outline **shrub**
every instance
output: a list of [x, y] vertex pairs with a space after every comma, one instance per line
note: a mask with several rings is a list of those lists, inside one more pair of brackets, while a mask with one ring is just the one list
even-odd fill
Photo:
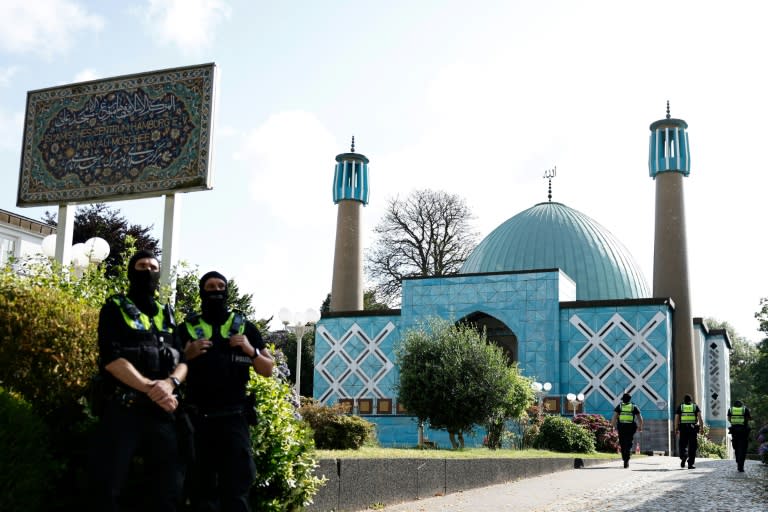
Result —
[[760, 428], [757, 434], [756, 439], [759, 444], [758, 453], [763, 464], [768, 464], [768, 424]]
[[709, 427], [705, 425], [702, 431], [697, 434], [697, 443], [698, 441], [697, 456], [704, 458], [714, 458], [725, 459], [727, 455], [727, 448], [725, 444], [717, 444], [711, 441], [708, 436], [709, 434]]
[[260, 377], [251, 368], [251, 378], [248, 386], [249, 392], [255, 395], [258, 424], [251, 427], [251, 438], [257, 472], [257, 478], [252, 488], [251, 497], [251, 506], [253, 510], [268, 512], [293, 511], [312, 503], [312, 498], [324, 481], [314, 475], [313, 471], [317, 464], [313, 454], [312, 432], [302, 420], [296, 418], [294, 408], [290, 401], [293, 389], [281, 379]]
[[0, 445], [3, 451], [0, 461], [0, 510], [14, 510], [32, 512], [43, 510], [46, 496], [42, 491], [48, 488], [48, 484], [55, 475], [57, 467], [48, 450], [48, 432], [45, 424], [22, 397], [0, 387]]
[[59, 414], [61, 407], [68, 409], [74, 407], [83, 395], [96, 369], [97, 350], [96, 337], [96, 328], [98, 321], [98, 309], [72, 297], [67, 291], [59, 288], [34, 285], [30, 279], [15, 279], [2, 278], [0, 282], [0, 381], [21, 394], [42, 415]]
[[374, 425], [358, 416], [347, 415], [341, 405], [328, 406], [312, 401], [308, 401], [301, 407], [299, 411], [304, 419], [314, 432], [314, 439], [316, 447], [320, 449], [360, 449], [374, 433]]
[[560, 452], [575, 453], [590, 453], [595, 451], [595, 439], [591, 432], [586, 428], [564, 417], [560, 416], [551, 415], [545, 417], [540, 427], [538, 435], [536, 439], [536, 447]]
[[521, 444], [522, 448], [533, 448], [536, 444], [536, 440], [538, 436], [541, 423], [543, 422], [544, 416], [537, 405], [532, 405], [526, 409], [525, 413], [521, 418], [517, 420], [518, 429], [522, 434]]
[[595, 439], [596, 450], [600, 452], [614, 453], [619, 449], [618, 434], [609, 421], [601, 415], [597, 414], [579, 414], [573, 419], [574, 423], [582, 426], [588, 429], [594, 435]]

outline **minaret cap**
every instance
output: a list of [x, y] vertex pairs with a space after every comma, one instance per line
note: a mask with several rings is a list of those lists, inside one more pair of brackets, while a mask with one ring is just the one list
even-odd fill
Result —
[[666, 118], [656, 121], [650, 125], [650, 130], [652, 131], [658, 128], [663, 127], [679, 127], [685, 129], [688, 127], [687, 122], [681, 119], [671, 118], [670, 109], [670, 103], [667, 99], [666, 114]]

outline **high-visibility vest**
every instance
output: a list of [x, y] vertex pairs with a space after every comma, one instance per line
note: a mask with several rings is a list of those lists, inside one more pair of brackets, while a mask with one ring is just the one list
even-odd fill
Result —
[[680, 422], [684, 424], [692, 424], [697, 422], [696, 414], [696, 404], [693, 403], [689, 404], [682, 403], [681, 406], [681, 413]]
[[620, 406], [619, 423], [634, 423], [634, 415], [633, 413], [635, 405], [631, 403], [626, 404], [622, 403]]
[[[193, 339], [212, 339], [213, 335], [213, 326], [205, 321], [199, 313], [186, 318], [185, 324], [188, 332]], [[225, 322], [220, 327], [220, 334], [221, 338], [226, 340], [233, 335], [238, 334], [243, 334], [245, 330], [245, 324], [243, 315], [236, 311], [232, 311]]]
[[745, 407], [732, 407], [731, 410], [730, 421], [732, 425], [745, 425]]

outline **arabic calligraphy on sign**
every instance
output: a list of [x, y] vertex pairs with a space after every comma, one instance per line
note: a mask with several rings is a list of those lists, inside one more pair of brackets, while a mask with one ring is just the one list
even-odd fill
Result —
[[194, 127], [184, 101], [170, 91], [154, 99], [142, 88], [132, 91], [118, 90], [102, 95], [95, 94], [88, 99], [81, 108], [61, 108], [56, 114], [49, 118], [38, 144], [43, 163], [51, 175], [59, 179], [69, 175], [76, 175], [83, 184], [111, 184], [137, 178], [149, 165], [163, 169], [174, 161], [187, 141]]

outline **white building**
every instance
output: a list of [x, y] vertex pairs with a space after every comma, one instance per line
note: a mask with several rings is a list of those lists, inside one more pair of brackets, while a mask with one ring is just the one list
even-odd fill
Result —
[[0, 265], [4, 265], [11, 257], [19, 258], [28, 255], [42, 252], [42, 239], [48, 235], [56, 233], [56, 228], [39, 221], [28, 218], [0, 209]]

